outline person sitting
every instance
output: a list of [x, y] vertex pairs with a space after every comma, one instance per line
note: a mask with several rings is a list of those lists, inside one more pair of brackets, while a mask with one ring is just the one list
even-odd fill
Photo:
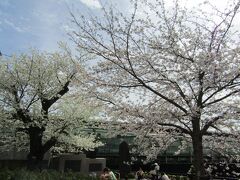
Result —
[[149, 173], [151, 176], [151, 180], [156, 180], [156, 173], [155, 169], [151, 169], [149, 172]]
[[142, 180], [143, 178], [144, 173], [142, 169], [141, 170], [141, 166], [138, 171], [136, 173], [136, 180]]
[[108, 176], [106, 168], [104, 168], [100, 176], [100, 180], [107, 180]]
[[168, 176], [163, 172], [161, 174], [161, 180], [170, 180]]
[[104, 167], [102, 174], [100, 176], [100, 180], [117, 180], [117, 179], [115, 175], [110, 169], [106, 167], [105, 169]]

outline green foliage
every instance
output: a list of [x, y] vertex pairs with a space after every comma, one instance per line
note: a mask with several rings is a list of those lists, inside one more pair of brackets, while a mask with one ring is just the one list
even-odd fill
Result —
[[0, 179], [3, 180], [81, 180], [97, 180], [97, 178], [92, 177], [78, 173], [75, 173], [70, 171], [65, 173], [61, 173], [53, 170], [33, 171], [29, 171], [25, 169], [19, 169], [13, 170], [5, 169], [1, 169], [0, 172]]
[[[10, 170], [8, 169], [0, 169], [0, 180], [98, 180], [99, 178], [92, 177], [87, 175], [83, 175], [83, 174], [70, 171], [63, 173], [53, 170], [33, 171], [29, 171], [23, 168], [21, 169]], [[186, 176], [168, 175], [168, 177], [172, 180], [188, 180], [190, 179]], [[135, 177], [135, 173], [132, 172], [128, 174], [128, 178], [130, 179], [134, 179]], [[146, 178], [151, 178], [151, 176], [147, 173], [145, 171], [144, 176]]]
[[132, 172], [130, 173], [128, 173], [128, 178], [131, 179], [131, 178], [134, 179], [135, 178], [135, 174]]
[[172, 175], [168, 175], [168, 177], [172, 180], [188, 180], [190, 179], [186, 176], [182, 176]]

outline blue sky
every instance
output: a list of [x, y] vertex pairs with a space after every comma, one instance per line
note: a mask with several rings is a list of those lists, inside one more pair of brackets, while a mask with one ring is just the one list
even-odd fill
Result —
[[52, 51], [56, 50], [58, 48], [57, 41], [64, 41], [70, 43], [66, 34], [71, 28], [71, 24], [69, 10], [70, 9], [84, 14], [89, 12], [95, 14], [99, 13], [101, 6], [106, 4], [106, 2], [110, 2], [117, 5], [119, 9], [124, 9], [127, 5], [129, 1], [127, 0], [81, 0], [0, 0], [0, 51], [4, 54], [10, 55], [14, 53], [26, 52], [30, 48], [37, 48], [41, 50]]
[[[130, 0], [0, 0], [0, 51], [4, 54], [10, 55], [14, 53], [26, 52], [30, 48], [36, 48], [41, 50], [52, 51], [57, 50], [58, 46], [57, 42], [62, 41], [67, 42], [72, 47], [67, 35], [67, 31], [71, 30], [71, 20], [69, 12], [69, 8], [75, 12], [79, 12], [83, 14], [89, 13], [97, 15], [100, 11], [101, 7], [108, 4], [112, 4], [121, 11], [128, 11]], [[186, 0], [185, 5], [191, 7], [205, 0]], [[225, 7], [225, 5], [226, 0], [218, 0], [216, 5]], [[211, 1], [216, 4], [216, 0], [209, 0]]]

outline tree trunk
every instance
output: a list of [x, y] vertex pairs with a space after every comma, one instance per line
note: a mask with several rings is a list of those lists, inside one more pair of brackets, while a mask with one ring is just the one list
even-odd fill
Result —
[[122, 178], [127, 179], [128, 179], [128, 174], [130, 173], [131, 169], [131, 164], [130, 166], [131, 158], [129, 151], [129, 144], [128, 146], [127, 142], [123, 141], [124, 142], [120, 143], [119, 148], [119, 167], [120, 173]]
[[42, 143], [43, 133], [45, 130], [45, 128], [35, 127], [30, 127], [28, 131], [30, 139], [30, 151], [27, 157], [28, 161], [28, 168], [31, 169], [42, 169], [42, 163], [45, 153], [51, 149], [57, 142], [57, 140], [55, 137], [51, 137], [50, 139], [45, 142], [45, 144]]
[[193, 170], [194, 176], [194, 180], [199, 180], [204, 178], [206, 174], [205, 173], [203, 158], [203, 152], [202, 135], [200, 129], [200, 118], [195, 118], [192, 120], [193, 128], [192, 138], [193, 152], [193, 158], [194, 156], [193, 164], [194, 168]]
[[37, 169], [41, 169], [42, 167], [42, 162], [45, 152], [43, 150], [42, 142], [42, 138], [44, 130], [43, 128], [35, 127], [30, 127], [28, 133], [29, 131], [30, 145], [30, 151], [27, 157], [28, 161], [28, 167], [30, 170]]

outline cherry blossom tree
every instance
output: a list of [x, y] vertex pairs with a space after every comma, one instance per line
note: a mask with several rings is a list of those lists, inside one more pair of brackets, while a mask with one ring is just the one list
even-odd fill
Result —
[[[85, 16], [78, 17], [72, 13], [72, 19], [76, 29], [70, 35], [78, 49], [92, 57], [88, 72], [91, 78], [92, 92], [99, 99], [105, 102], [108, 107], [106, 111], [109, 118], [117, 119], [127, 124], [124, 128], [138, 135], [140, 139], [147, 137], [155, 138], [150, 148], [145, 149], [147, 155], [152, 153], [148, 152], [153, 149], [161, 149], [161, 144], [167, 145], [180, 136], [192, 143], [196, 180], [205, 174], [203, 156], [203, 145], [208, 146], [212, 150], [226, 153], [230, 148], [233, 155], [238, 148], [233, 148], [239, 145], [239, 109], [240, 81], [239, 60], [240, 52], [238, 26], [234, 26], [235, 20], [238, 16], [240, 1], [233, 1], [223, 10], [218, 9], [206, 1], [198, 8], [189, 9], [181, 5], [180, 1], [175, 1], [174, 5], [166, 5], [163, 0], [148, 0], [144, 1], [134, 1], [133, 6], [128, 8], [133, 11], [122, 13], [112, 7], [103, 9], [103, 17]], [[142, 141], [137, 141], [145, 145]]]
[[0, 96], [1, 118], [0, 126], [2, 131], [1, 136], [1, 151], [12, 150], [13, 146], [19, 150], [26, 150], [29, 152], [27, 157], [30, 163], [35, 163], [37, 168], [47, 151], [52, 150], [56, 152], [78, 152], [84, 149], [91, 150], [102, 144], [95, 139], [95, 135], [86, 133], [80, 130], [86, 127], [86, 122], [92, 119], [97, 111], [90, 107], [90, 103], [83, 97], [83, 93], [76, 94], [76, 87], [74, 87], [76, 78], [80, 79], [84, 77], [84, 72], [82, 67], [77, 61], [73, 59], [70, 50], [66, 48], [63, 52], [49, 53], [42, 53], [36, 50], [32, 50], [29, 54], [14, 55], [10, 58], [5, 59], [3, 58], [0, 59]]

